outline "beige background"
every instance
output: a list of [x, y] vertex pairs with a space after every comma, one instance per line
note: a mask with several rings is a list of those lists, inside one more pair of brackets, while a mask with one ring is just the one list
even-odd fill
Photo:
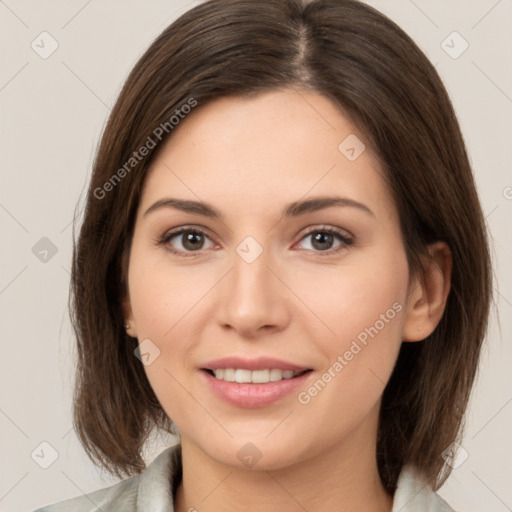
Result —
[[[0, 0], [1, 38], [0, 102], [1, 152], [0, 220], [2, 237], [2, 261], [0, 267], [0, 302], [2, 339], [0, 417], [0, 511], [29, 511], [39, 506], [103, 487], [115, 482], [91, 465], [71, 428], [71, 394], [73, 378], [73, 341], [67, 316], [67, 303], [74, 208], [87, 180], [99, 135], [124, 78], [144, 49], [174, 19], [197, 2], [176, 1], [56, 0], [47, 2]], [[512, 510], [512, 392], [511, 379], [512, 289], [510, 220], [512, 211], [512, 0], [374, 0], [369, 3], [388, 15], [413, 37], [438, 69], [454, 102], [471, 156], [483, 206], [493, 240], [496, 269], [496, 306], [500, 313], [501, 331], [493, 314], [479, 381], [472, 399], [463, 446], [469, 456], [455, 471], [440, 492], [455, 509], [465, 512]], [[148, 462], [171, 440], [159, 437], [147, 454]], [[58, 44], [56, 51], [45, 60], [31, 48], [32, 40], [40, 54]], [[451, 33], [456, 30], [470, 46], [457, 59], [451, 56], [463, 49], [464, 41]], [[36, 464], [50, 464], [52, 452], [58, 457], [46, 470]], [[38, 36], [45, 30], [52, 36]]]

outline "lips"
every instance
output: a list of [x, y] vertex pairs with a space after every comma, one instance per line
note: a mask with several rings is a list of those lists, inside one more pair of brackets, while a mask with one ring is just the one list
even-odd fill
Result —
[[263, 407], [271, 404], [285, 397], [302, 385], [312, 372], [312, 369], [278, 359], [264, 357], [250, 360], [234, 357], [229, 357], [217, 360], [210, 361], [201, 368], [208, 385], [215, 395], [234, 406], [249, 408]]
[[238, 357], [227, 357], [207, 362], [203, 367], [203, 369], [213, 370], [216, 369], [228, 369], [232, 368], [236, 369], [257, 370], [273, 369], [290, 370], [297, 372], [301, 372], [310, 369], [310, 368], [274, 358], [263, 357], [252, 359], [245, 359]]

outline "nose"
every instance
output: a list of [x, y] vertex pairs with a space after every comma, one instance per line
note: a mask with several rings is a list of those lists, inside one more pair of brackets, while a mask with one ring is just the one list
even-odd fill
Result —
[[219, 289], [220, 295], [216, 312], [217, 322], [225, 330], [234, 330], [241, 336], [254, 339], [259, 336], [281, 331], [288, 325], [290, 317], [290, 293], [282, 282], [286, 280], [280, 273], [278, 265], [271, 261], [271, 255], [264, 250], [256, 260], [249, 262], [235, 252], [233, 260], [233, 268], [223, 280], [223, 286]]

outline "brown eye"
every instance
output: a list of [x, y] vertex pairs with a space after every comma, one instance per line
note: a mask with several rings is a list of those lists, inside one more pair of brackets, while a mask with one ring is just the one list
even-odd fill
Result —
[[318, 232], [313, 234], [312, 241], [312, 245], [317, 249], [322, 251], [327, 250], [331, 248], [334, 241], [334, 237], [332, 234], [323, 232]]
[[183, 247], [187, 250], [193, 251], [198, 250], [202, 248], [204, 244], [204, 235], [201, 233], [189, 231], [181, 234], [181, 242]]
[[214, 245], [213, 243], [208, 247], [206, 246], [206, 241], [210, 239], [206, 233], [196, 228], [184, 228], [166, 234], [158, 241], [158, 245], [162, 245], [172, 253], [182, 256], [190, 256], [186, 253], [191, 253], [198, 252], [204, 249], [210, 248]]
[[[307, 248], [308, 250], [312, 250], [315, 252], [323, 252], [330, 254], [337, 252], [353, 244], [353, 239], [350, 238], [337, 228], [332, 227], [318, 228], [310, 230], [301, 240], [302, 241], [308, 238], [311, 238], [311, 249]], [[337, 239], [339, 243], [335, 245]]]

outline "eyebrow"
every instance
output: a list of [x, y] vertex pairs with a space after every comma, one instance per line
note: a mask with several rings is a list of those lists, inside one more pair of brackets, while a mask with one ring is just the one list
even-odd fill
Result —
[[[282, 214], [282, 218], [293, 218], [308, 213], [335, 206], [340, 207], [349, 207], [356, 208], [374, 217], [374, 212], [366, 205], [353, 199], [339, 196], [322, 196], [293, 202], [285, 206]], [[216, 219], [223, 219], [224, 215], [208, 203], [190, 200], [184, 200], [173, 198], [164, 198], [159, 200], [146, 210], [144, 217], [150, 213], [163, 208], [173, 208], [184, 212], [197, 214]]]

